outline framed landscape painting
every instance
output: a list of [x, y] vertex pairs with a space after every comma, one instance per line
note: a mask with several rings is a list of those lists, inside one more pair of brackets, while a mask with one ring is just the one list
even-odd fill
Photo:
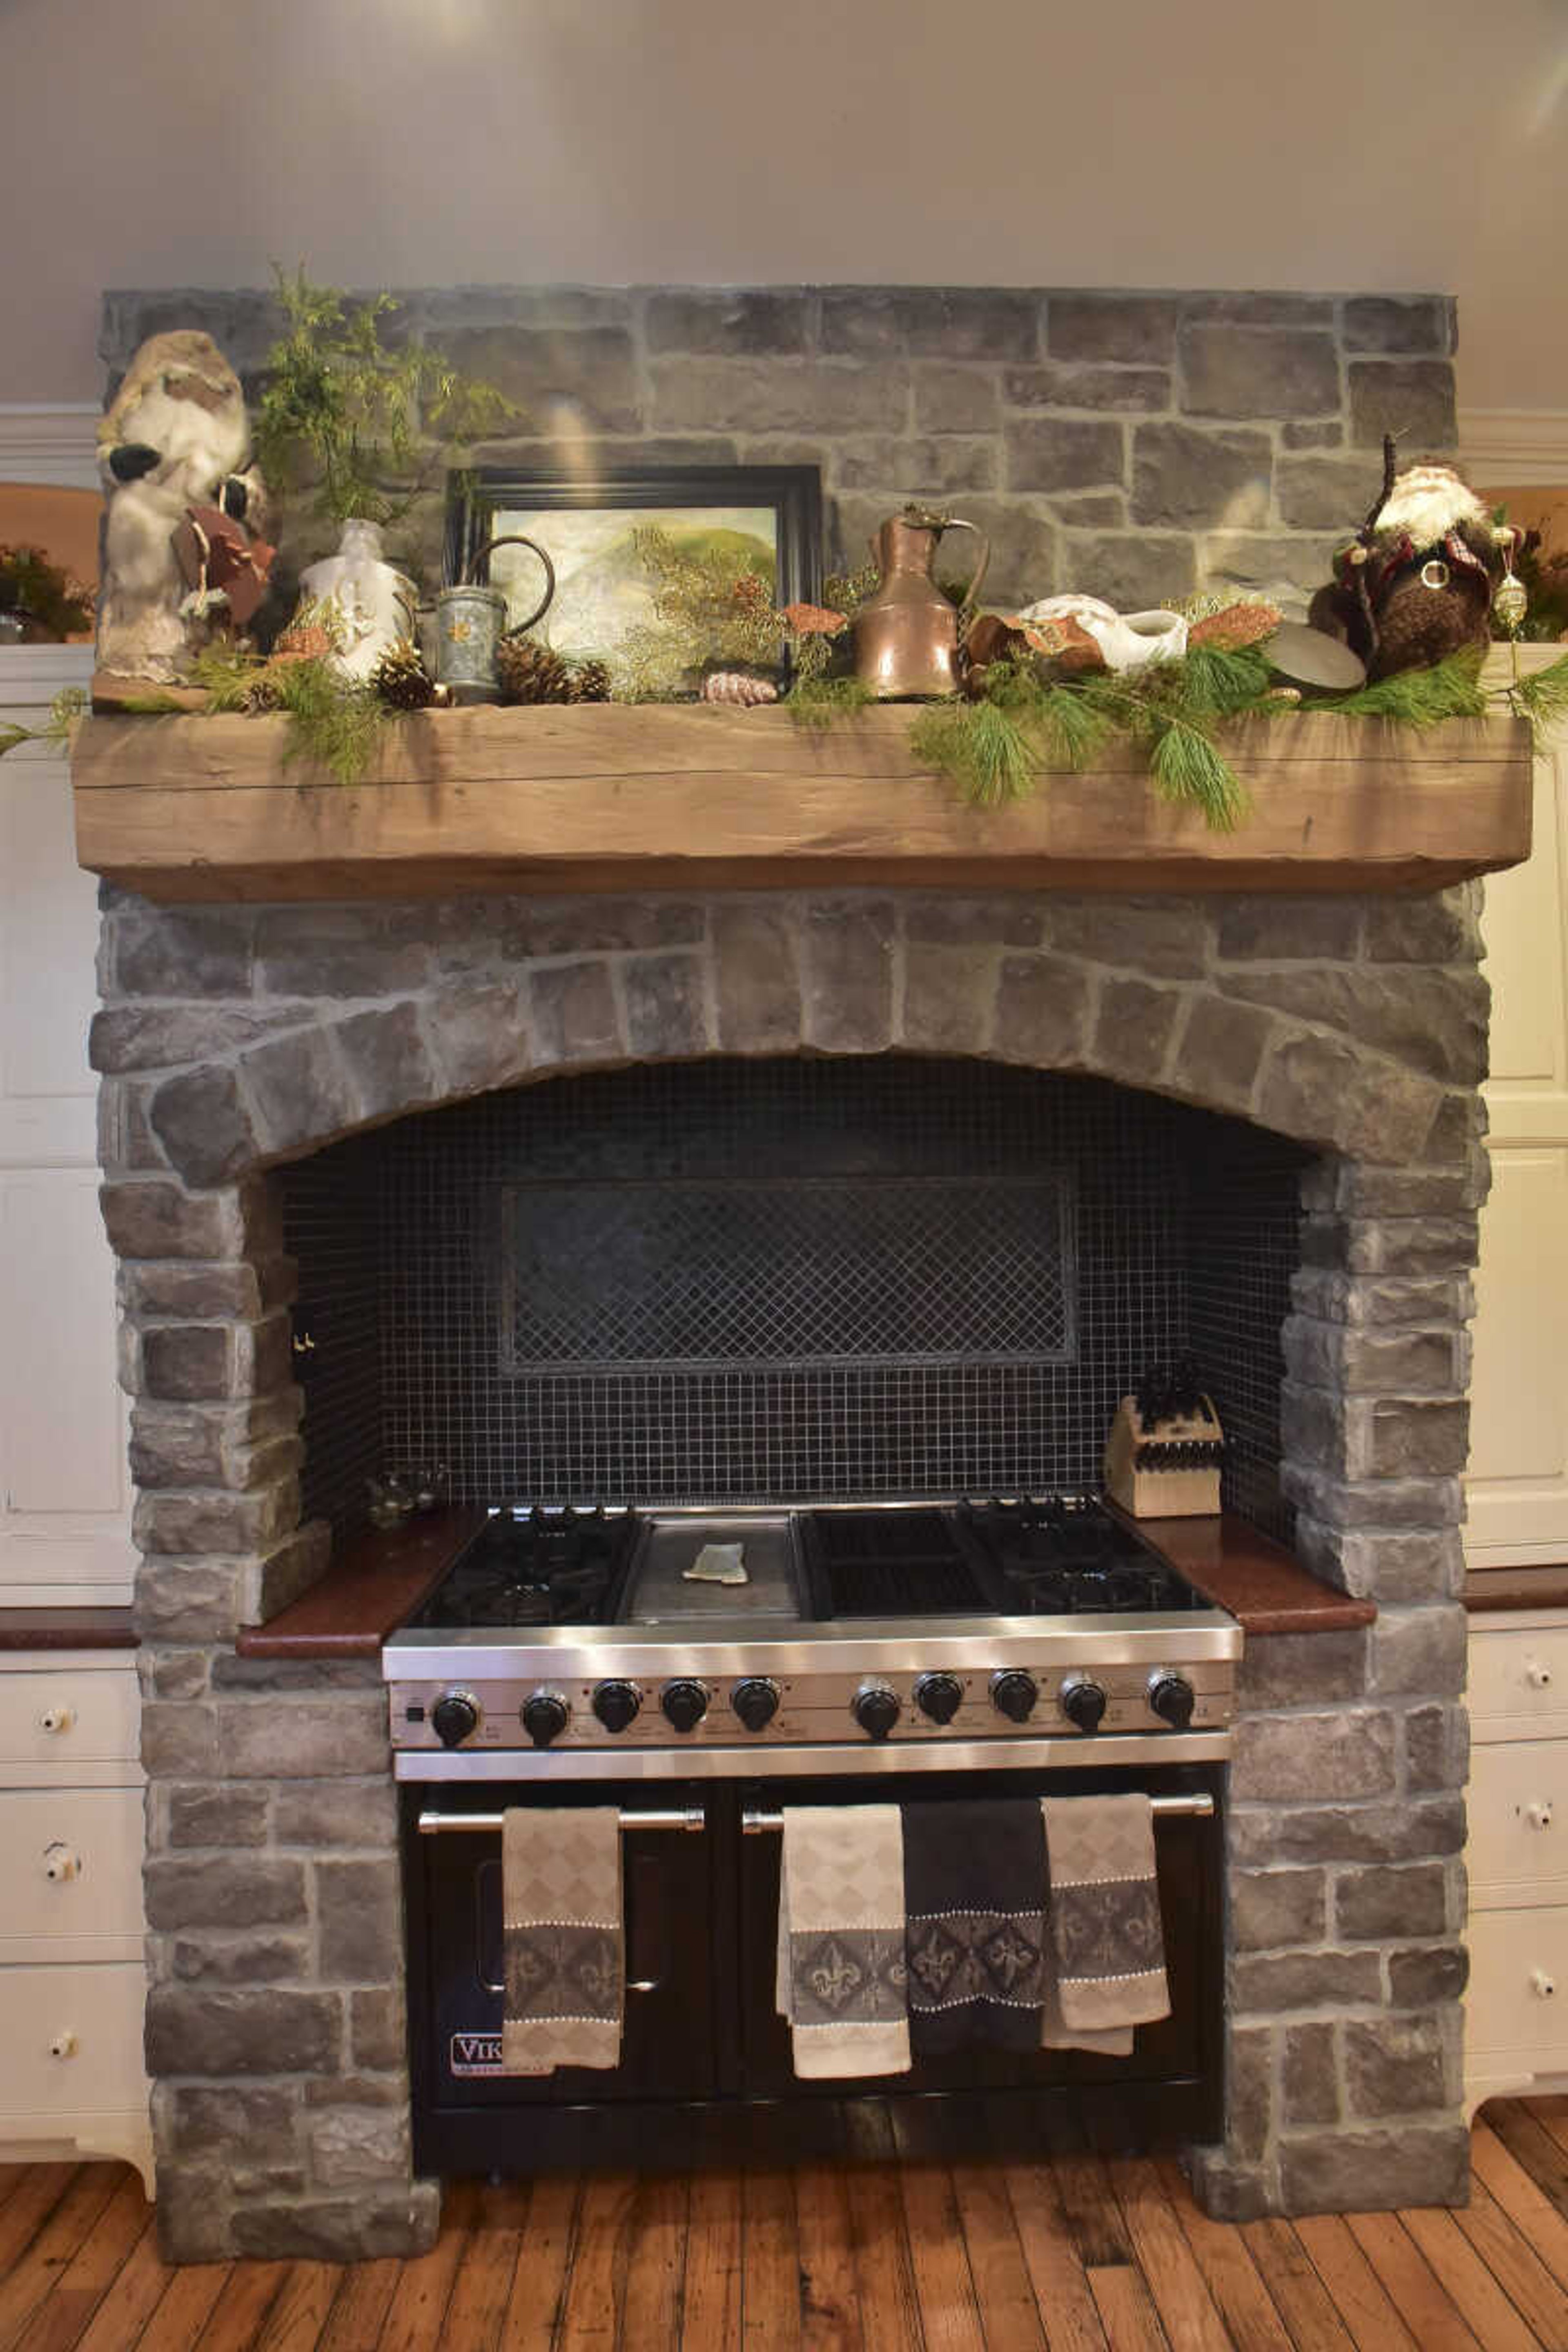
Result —
[[821, 494], [816, 467], [736, 467], [671, 468], [626, 467], [607, 474], [483, 468], [454, 476], [448, 519], [448, 577], [488, 580], [507, 593], [509, 628], [526, 618], [544, 591], [543, 569], [527, 547], [497, 548], [487, 561], [483, 551], [495, 539], [521, 535], [546, 550], [556, 574], [555, 597], [530, 635], [569, 658], [602, 660], [614, 667], [620, 645], [652, 617], [651, 590], [636, 545], [637, 531], [656, 527], [685, 551], [721, 551], [766, 581], [776, 604], [819, 601], [821, 587]]

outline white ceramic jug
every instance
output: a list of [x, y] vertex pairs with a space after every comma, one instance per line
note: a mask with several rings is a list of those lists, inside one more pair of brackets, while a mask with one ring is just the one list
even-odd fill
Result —
[[361, 519], [344, 523], [337, 554], [310, 566], [300, 577], [303, 598], [336, 606], [342, 637], [333, 661], [343, 676], [359, 681], [368, 680], [384, 653], [400, 640], [413, 637], [417, 595], [413, 583], [383, 559], [380, 527]]
[[1061, 619], [1072, 619], [1095, 639], [1110, 669], [1116, 671], [1134, 669], [1154, 662], [1180, 659], [1186, 651], [1187, 624], [1182, 614], [1158, 608], [1121, 616], [1105, 601], [1083, 594], [1065, 594], [1036, 602], [1015, 616], [1020, 624]]

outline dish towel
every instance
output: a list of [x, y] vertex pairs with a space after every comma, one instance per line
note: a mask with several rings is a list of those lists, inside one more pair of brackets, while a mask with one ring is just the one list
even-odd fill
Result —
[[503, 2007], [502, 2073], [540, 2075], [559, 2067], [614, 2068], [620, 2061], [625, 1979], [620, 1825], [617, 1808], [510, 1808], [504, 1812], [502, 1832]]
[[913, 1801], [903, 1805], [905, 1927], [911, 2046], [918, 2054], [942, 2053], [984, 2042], [1017, 2051], [1041, 2047], [1046, 1864], [1043, 1824], [1037, 1801], [964, 1800], [952, 1802]]
[[1134, 1793], [1040, 1801], [1048, 1863], [1048, 1925], [1043, 2046], [1089, 2049], [1123, 2056], [1131, 2051], [1135, 2026], [1170, 2014], [1154, 1849], [1153, 1821], [1147, 1795]]
[[887, 1805], [784, 1809], [776, 1970], [776, 2006], [791, 2025], [795, 2072], [801, 2078], [851, 2078], [906, 2072], [911, 2063], [904, 1962], [902, 1848], [899, 1808]]

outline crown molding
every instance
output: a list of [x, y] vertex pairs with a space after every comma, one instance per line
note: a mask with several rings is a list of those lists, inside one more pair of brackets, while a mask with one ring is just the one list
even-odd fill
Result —
[[1460, 410], [1458, 418], [1460, 466], [1467, 478], [1487, 486], [1533, 488], [1568, 487], [1568, 410]]
[[0, 404], [0, 482], [80, 488], [99, 488], [100, 479], [96, 458], [96, 435], [100, 410], [89, 404]]

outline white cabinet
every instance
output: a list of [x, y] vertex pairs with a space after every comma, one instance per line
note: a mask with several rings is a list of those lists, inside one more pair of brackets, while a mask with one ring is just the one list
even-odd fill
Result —
[[1468, 1794], [1469, 1982], [1466, 1998], [1466, 2099], [1470, 2111], [1489, 2096], [1527, 2090], [1559, 2091], [1568, 2087], [1568, 1612], [1509, 1612], [1472, 1617], [1470, 1643], [1471, 1778]]
[[[1481, 1215], [1473, 1360], [1466, 1551], [1471, 1567], [1568, 1561], [1568, 730], [1565, 726], [1541, 746], [1535, 767], [1533, 848], [1526, 865], [1487, 878], [1483, 925], [1492, 999], [1489, 1107], [1493, 1190]], [[1521, 647], [1521, 666], [1539, 669], [1559, 656], [1562, 647]], [[1506, 677], [1507, 653], [1493, 655], [1489, 675]]]
[[[0, 1607], [117, 1606], [132, 1598], [133, 1565], [123, 1408], [116, 1380], [114, 1272], [97, 1203], [95, 1087], [85, 1047], [96, 995], [97, 886], [76, 865], [68, 768], [59, 750], [26, 744], [0, 762]], [[135, 2164], [153, 2190], [147, 2087], [142, 2061], [142, 1793], [134, 1654], [95, 1649], [0, 1653], [0, 2161], [75, 2155], [118, 2155]], [[90, 648], [0, 648], [0, 718], [37, 725], [59, 687], [89, 682]]]

